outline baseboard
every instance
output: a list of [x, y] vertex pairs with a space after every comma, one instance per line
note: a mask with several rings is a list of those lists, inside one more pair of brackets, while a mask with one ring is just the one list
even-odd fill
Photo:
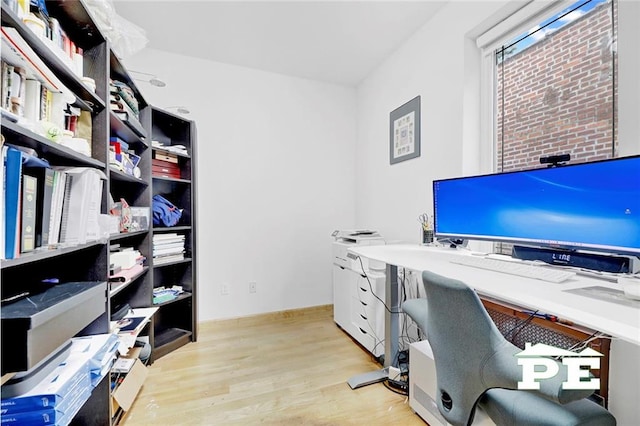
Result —
[[328, 304], [294, 309], [270, 312], [238, 317], [208, 320], [199, 322], [199, 325], [214, 324], [212, 323], [219, 324], [226, 322], [231, 322], [235, 324], [244, 323], [250, 324], [253, 323], [259, 323], [264, 321], [268, 321], [290, 319], [298, 319], [306, 317], [321, 315], [329, 315], [332, 319], [333, 311], [333, 304]]

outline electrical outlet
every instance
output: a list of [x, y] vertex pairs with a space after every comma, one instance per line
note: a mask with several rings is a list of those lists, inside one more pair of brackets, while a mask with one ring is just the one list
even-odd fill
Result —
[[227, 283], [222, 283], [220, 291], [221, 291], [221, 295], [229, 295], [229, 284]]
[[249, 293], [256, 293], [257, 291], [257, 287], [256, 289], [257, 283], [254, 281], [250, 282], [249, 283]]

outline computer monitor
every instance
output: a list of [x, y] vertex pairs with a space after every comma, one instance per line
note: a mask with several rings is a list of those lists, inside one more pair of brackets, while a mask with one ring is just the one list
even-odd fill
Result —
[[640, 155], [596, 162], [486, 175], [437, 180], [433, 182], [434, 228], [436, 238], [483, 240], [547, 247], [625, 254], [640, 255]]

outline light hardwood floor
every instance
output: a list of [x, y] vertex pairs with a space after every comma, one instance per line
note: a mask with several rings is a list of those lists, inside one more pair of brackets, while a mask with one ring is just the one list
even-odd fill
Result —
[[189, 344], [158, 360], [150, 367], [149, 376], [124, 422], [124, 426], [147, 425], [323, 425], [426, 425], [410, 408], [407, 398], [392, 392], [380, 383], [352, 390], [345, 381], [351, 376], [380, 368], [363, 349], [358, 346], [333, 322], [331, 306], [326, 306], [246, 318], [200, 323], [198, 342]]

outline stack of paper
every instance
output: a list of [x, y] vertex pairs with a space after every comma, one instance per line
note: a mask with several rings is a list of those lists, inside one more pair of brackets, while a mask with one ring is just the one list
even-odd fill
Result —
[[184, 254], [185, 250], [184, 246], [185, 242], [185, 236], [174, 233], [168, 233], [166, 234], [157, 234], [153, 236], [153, 261], [155, 265], [177, 261], [184, 259]]
[[2, 413], [2, 423], [31, 424], [68, 424], [90, 396], [92, 390], [87, 357], [70, 356], [52, 371], [48, 376], [26, 393], [12, 398], [2, 399], [1, 403]]
[[117, 334], [102, 334], [90, 336], [74, 338], [72, 339], [71, 356], [75, 356], [88, 358], [88, 366], [92, 388], [95, 388], [100, 382], [109, 372], [115, 358], [119, 343]]
[[50, 374], [28, 391], [18, 396], [1, 400], [2, 423], [31, 424], [55, 424], [68, 425], [90, 396], [93, 389], [109, 372], [115, 356], [115, 352], [119, 342], [118, 337], [112, 334], [73, 338], [69, 356], [54, 369]]

